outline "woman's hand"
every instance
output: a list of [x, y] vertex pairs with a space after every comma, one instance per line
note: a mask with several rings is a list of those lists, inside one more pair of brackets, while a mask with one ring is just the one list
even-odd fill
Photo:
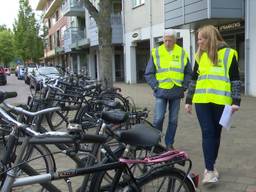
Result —
[[185, 104], [185, 111], [190, 114], [192, 114], [192, 105], [190, 104]]
[[233, 113], [239, 110], [240, 106], [232, 104], [234, 105], [230, 106], [232, 107], [232, 113]]

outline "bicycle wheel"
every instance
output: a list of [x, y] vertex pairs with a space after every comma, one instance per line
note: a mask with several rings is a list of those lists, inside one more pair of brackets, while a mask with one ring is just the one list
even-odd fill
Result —
[[106, 93], [103, 93], [99, 96], [100, 98], [110, 100], [115, 101], [119, 103], [119, 106], [117, 106], [117, 109], [121, 109], [123, 111], [130, 111], [130, 109], [129, 100], [128, 100], [120, 94], [118, 93], [104, 92]]
[[67, 117], [69, 113], [69, 111], [57, 111], [55, 112], [49, 113], [46, 115], [46, 119], [50, 129], [53, 131], [55, 131], [65, 126], [60, 126], [65, 122], [67, 122]]
[[[107, 170], [109, 171], [105, 171], [97, 173], [93, 175], [92, 182], [90, 186], [90, 191], [96, 191], [94, 192], [101, 191], [110, 191], [111, 188], [116, 174], [117, 174], [117, 170]], [[137, 159], [145, 157], [147, 155], [152, 155], [161, 153], [165, 151], [164, 147], [160, 145], [157, 145], [151, 148], [135, 148], [130, 151], [129, 157], [132, 158]], [[145, 174], [150, 171], [153, 166], [148, 166], [141, 164], [135, 164], [129, 167], [131, 171], [135, 177], [139, 177]], [[115, 150], [114, 154], [117, 159], [122, 156], [123, 153], [125, 148], [124, 146], [120, 147]], [[106, 158], [102, 160], [102, 164], [106, 163], [110, 163], [114, 161], [114, 160]], [[125, 178], [126, 177], [121, 177], [119, 181], [124, 182]], [[99, 188], [95, 188], [96, 185]]]
[[[142, 191], [149, 192], [195, 192], [195, 189], [192, 182], [186, 175], [183, 171], [176, 168], [170, 167], [163, 167], [163, 168], [156, 170], [149, 174], [146, 174], [137, 179], [136, 180], [137, 184], [135, 185], [132, 180], [128, 178], [130, 177], [126, 177], [126, 180], [121, 180], [117, 185], [113, 191], [117, 192], [122, 191], [137, 191], [144, 192]], [[111, 191], [113, 185], [103, 185], [99, 182], [100, 183], [94, 183], [94, 189], [91, 191], [94, 192], [107, 191]], [[124, 175], [123, 174], [120, 178], [124, 177]]]
[[[191, 180], [187, 177], [186, 173], [179, 169], [171, 167], [163, 167], [162, 169], [158, 170], [157, 170], [146, 176], [142, 178], [138, 181], [138, 186], [141, 192], [142, 191], [153, 192], [157, 191], [162, 192], [166, 191], [171, 192], [195, 192], [195, 189]], [[132, 186], [128, 186], [129, 189]]]
[[[47, 173], [56, 171], [56, 167], [54, 159], [52, 155], [51, 154], [49, 149], [43, 145], [30, 145], [27, 150], [23, 158], [24, 161], [26, 161], [25, 163], [20, 165], [19, 167], [18, 178], [22, 178], [23, 177]], [[25, 186], [15, 187], [14, 190], [21, 191], [45, 192], [55, 190], [56, 188], [48, 183], [45, 183], [41, 185], [39, 184], [29, 185]]]

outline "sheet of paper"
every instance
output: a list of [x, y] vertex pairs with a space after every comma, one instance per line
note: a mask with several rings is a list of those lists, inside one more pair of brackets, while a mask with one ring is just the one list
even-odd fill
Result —
[[223, 126], [223, 128], [227, 129], [228, 130], [230, 129], [232, 121], [232, 107], [230, 105], [226, 105], [224, 108], [219, 124]]

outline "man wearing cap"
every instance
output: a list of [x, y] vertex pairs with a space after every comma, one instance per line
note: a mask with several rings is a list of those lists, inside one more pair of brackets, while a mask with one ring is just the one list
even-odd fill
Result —
[[154, 48], [151, 53], [152, 55], [150, 58], [145, 71], [145, 78], [148, 84], [150, 85], [154, 92], [155, 99], [155, 107], [153, 125], [162, 132], [163, 123], [166, 111], [167, 105], [168, 103], [169, 115], [169, 120], [165, 136], [165, 144], [168, 149], [173, 149], [174, 139], [178, 122], [178, 115], [180, 107], [180, 101], [184, 96], [184, 92], [187, 88], [191, 78], [192, 70], [187, 53], [183, 48], [176, 44], [176, 34], [175, 30], [171, 29], [165, 29], [163, 39], [164, 43], [158, 47]]

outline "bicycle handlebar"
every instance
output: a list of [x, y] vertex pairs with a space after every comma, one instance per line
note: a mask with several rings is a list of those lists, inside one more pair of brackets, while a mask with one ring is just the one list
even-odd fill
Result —
[[31, 112], [24, 109], [20, 107], [17, 107], [7, 103], [4, 101], [3, 103], [6, 107], [19, 113], [25, 114], [25, 115], [33, 117], [35, 116], [44, 114], [57, 111], [60, 110], [62, 109], [59, 107], [53, 107], [45, 109], [35, 112]]
[[5, 118], [9, 121], [16, 125], [16, 126], [21, 127], [23, 126], [23, 124], [19, 122], [14, 119], [1, 108], [0, 109], [0, 115], [1, 113], [3, 117], [4, 115], [4, 119]]
[[6, 92], [0, 91], [0, 103], [2, 103], [5, 99], [12, 98], [17, 96], [17, 92]]

